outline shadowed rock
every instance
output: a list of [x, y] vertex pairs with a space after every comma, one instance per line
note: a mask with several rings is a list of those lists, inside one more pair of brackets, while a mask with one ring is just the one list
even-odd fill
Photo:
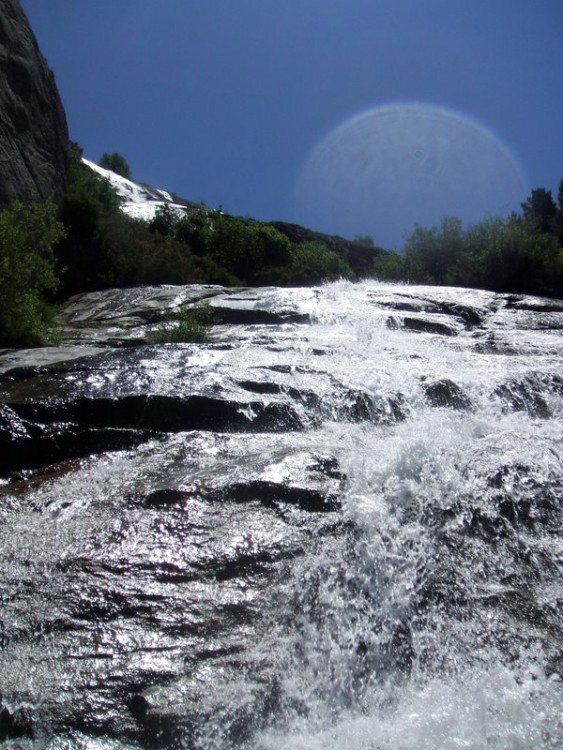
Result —
[[421, 318], [413, 318], [407, 317], [403, 319], [403, 327], [412, 331], [430, 333], [447, 336], [457, 336], [457, 331], [451, 327], [442, 323]]
[[482, 325], [484, 321], [484, 316], [482, 312], [475, 309], [475, 308], [457, 303], [443, 302], [436, 304], [437, 312], [458, 317], [465, 323], [468, 328]]
[[156, 490], [145, 497], [144, 504], [148, 507], [152, 507], [154, 508], [170, 506], [180, 502], [186, 498], [187, 493], [176, 489], [163, 489], [159, 490]]
[[455, 303], [430, 301], [426, 299], [422, 299], [410, 301], [396, 300], [376, 301], [380, 307], [392, 309], [401, 312], [419, 312], [434, 313], [453, 316], [459, 318], [468, 328], [481, 325], [484, 320], [484, 316], [482, 312], [472, 307]]
[[323, 493], [317, 489], [304, 486], [293, 486], [261, 480], [254, 480], [244, 483], [238, 483], [228, 486], [225, 490], [215, 494], [215, 499], [227, 499], [237, 502], [244, 502], [257, 501], [266, 506], [273, 507], [281, 503], [295, 505], [306, 511], [320, 513], [332, 512], [340, 509], [340, 502], [336, 496]]
[[13, 739], [26, 738], [33, 738], [34, 734], [33, 719], [33, 715], [29, 708], [21, 707], [12, 711], [8, 707], [3, 705], [2, 695], [0, 692], [0, 742]]
[[520, 379], [513, 379], [499, 385], [492, 394], [503, 402], [505, 410], [524, 411], [528, 412], [531, 416], [546, 419], [552, 415], [546, 397], [546, 393], [563, 394], [563, 377], [554, 375], [544, 375], [540, 373], [530, 373]]
[[223, 324], [246, 325], [278, 325], [288, 323], [310, 324], [310, 315], [290, 311], [283, 312], [276, 312], [267, 310], [236, 308], [225, 306], [221, 306], [217, 313], [217, 322]]
[[448, 379], [444, 379], [435, 382], [423, 384], [426, 399], [430, 405], [437, 407], [446, 407], [458, 410], [470, 410], [472, 406], [471, 401], [468, 396], [464, 393], [461, 387], [454, 382]]
[[68, 132], [65, 114], [52, 73], [38, 47], [37, 42], [18, 0], [0, 0], [0, 207], [9, 205], [17, 200], [46, 199], [59, 201], [62, 196], [68, 140]]
[[248, 431], [279, 431], [304, 429], [304, 425], [297, 413], [287, 404], [274, 402], [266, 403], [259, 401], [243, 403], [200, 395], [188, 395], [184, 398], [161, 395], [132, 395], [117, 399], [106, 399], [82, 398], [66, 403], [48, 402], [41, 404], [16, 404], [13, 409], [26, 418], [41, 422], [66, 422], [97, 427], [129, 428], [159, 432], [176, 432], [188, 430]]

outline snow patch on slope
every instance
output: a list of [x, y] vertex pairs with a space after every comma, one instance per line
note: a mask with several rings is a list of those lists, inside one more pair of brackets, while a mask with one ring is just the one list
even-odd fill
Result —
[[108, 180], [121, 199], [121, 210], [133, 218], [149, 221], [153, 219], [158, 208], [164, 205], [168, 205], [180, 215], [187, 213], [187, 207], [174, 203], [172, 196], [166, 191], [152, 188], [146, 185], [139, 184], [121, 176], [112, 171], [103, 168], [93, 162], [83, 158], [83, 163], [104, 178]]

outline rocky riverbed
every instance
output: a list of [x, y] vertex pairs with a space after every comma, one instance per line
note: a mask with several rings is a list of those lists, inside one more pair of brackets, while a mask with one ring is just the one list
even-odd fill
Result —
[[[63, 342], [59, 347], [0, 353], [0, 693], [0, 739], [14, 746], [58, 749], [347, 747], [352, 748], [559, 747], [563, 737], [559, 716], [562, 647], [563, 353], [563, 302], [466, 290], [345, 282], [314, 289], [232, 289], [204, 286], [111, 290], [71, 298], [60, 313]], [[217, 310], [217, 322], [206, 344], [155, 344], [154, 332], [179, 306], [204, 302]]]

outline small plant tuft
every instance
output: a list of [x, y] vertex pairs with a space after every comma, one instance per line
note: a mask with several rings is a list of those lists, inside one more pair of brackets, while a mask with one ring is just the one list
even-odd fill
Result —
[[172, 343], [205, 343], [209, 341], [209, 328], [215, 321], [215, 312], [207, 303], [192, 307], [183, 307], [175, 314], [173, 318], [154, 333], [153, 340], [157, 344]]

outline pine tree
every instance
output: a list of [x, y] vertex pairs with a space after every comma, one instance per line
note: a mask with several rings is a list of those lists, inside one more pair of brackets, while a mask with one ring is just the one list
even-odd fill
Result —
[[120, 154], [116, 152], [111, 153], [104, 153], [99, 160], [99, 164], [102, 168], [110, 170], [127, 179], [131, 179], [131, 170], [125, 158]]

